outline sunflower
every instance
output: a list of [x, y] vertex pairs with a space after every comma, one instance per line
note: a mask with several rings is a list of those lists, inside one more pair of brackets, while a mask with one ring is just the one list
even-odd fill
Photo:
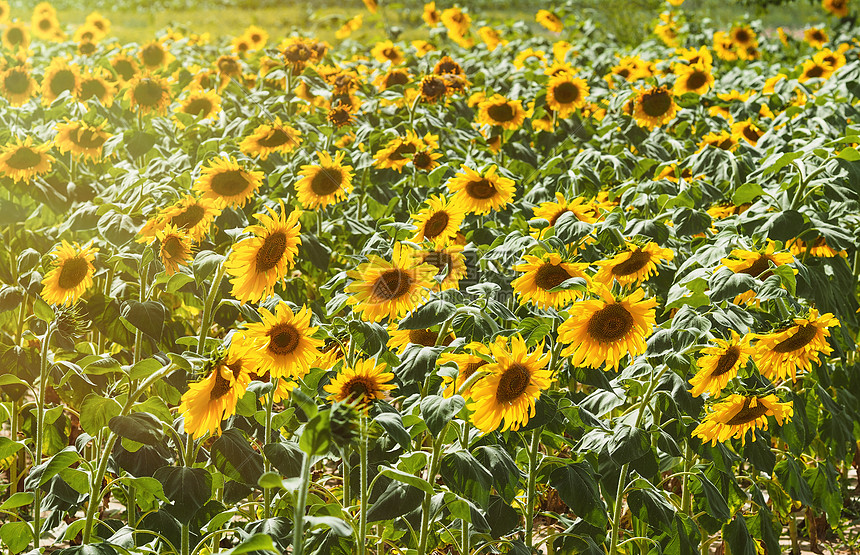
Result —
[[446, 83], [446, 80], [441, 77], [433, 75], [428, 75], [424, 77], [419, 85], [420, 96], [423, 101], [429, 103], [435, 103], [446, 96], [448, 93], [448, 87]]
[[205, 120], [214, 120], [222, 110], [221, 105], [221, 98], [215, 91], [193, 90], [179, 103], [176, 113], [182, 113], [190, 115], [196, 120], [201, 122]]
[[251, 199], [262, 183], [264, 175], [262, 171], [247, 170], [233, 158], [220, 157], [208, 160], [208, 166], [204, 168], [194, 184], [194, 189], [202, 194], [202, 198], [214, 200], [217, 205], [222, 208], [229, 206], [236, 207], [242, 207]]
[[249, 136], [243, 139], [239, 146], [241, 151], [248, 156], [259, 156], [261, 160], [266, 160], [270, 154], [275, 153], [286, 154], [296, 149], [301, 143], [301, 133], [297, 129], [283, 124], [278, 116], [274, 121], [257, 126]]
[[177, 228], [175, 225], [167, 224], [163, 229], [156, 231], [156, 237], [159, 242], [159, 254], [168, 276], [171, 276], [177, 272], [180, 266], [187, 266], [192, 259], [192, 238], [187, 232]]
[[52, 41], [57, 39], [61, 39], [63, 35], [60, 24], [55, 14], [43, 13], [34, 13], [31, 20], [31, 29], [34, 35], [41, 40]]
[[[450, 397], [457, 393], [466, 382], [475, 372], [489, 364], [492, 355], [488, 347], [478, 342], [471, 342], [464, 346], [464, 353], [442, 353], [437, 360], [440, 367], [451, 363], [457, 364], [458, 370], [457, 377], [443, 376], [443, 383], [446, 387], [443, 392], [443, 397]], [[472, 388], [463, 392], [463, 397], [468, 397]], [[500, 336], [498, 340], [505, 342], [504, 338]]]
[[354, 402], [366, 415], [373, 401], [383, 399], [388, 391], [395, 389], [396, 385], [391, 383], [394, 379], [394, 374], [385, 371], [386, 367], [384, 363], [376, 364], [376, 360], [357, 360], [352, 367], [344, 365], [333, 380], [322, 389], [329, 393], [327, 400], [341, 402]]
[[798, 81], [802, 83], [814, 78], [818, 78], [825, 80], [831, 76], [835, 70], [830, 66], [813, 58], [808, 60], [804, 61], [801, 72], [801, 74], [798, 78]]
[[278, 304], [274, 314], [261, 306], [259, 310], [262, 321], [258, 323], [249, 323], [243, 338], [254, 345], [250, 352], [259, 369], [276, 377], [283, 378], [288, 377], [300, 379], [309, 371], [310, 365], [322, 355], [319, 349], [325, 341], [313, 337], [319, 328], [310, 325], [312, 313], [305, 305], [295, 314], [283, 300]]
[[731, 130], [733, 136], [739, 141], [743, 139], [751, 145], [756, 146], [758, 141], [764, 133], [764, 132], [750, 120], [745, 120], [747, 121], [738, 122], [732, 125]]
[[560, 18], [553, 13], [545, 9], [541, 9], [536, 13], [535, 21], [540, 24], [548, 30], [555, 33], [560, 33], [563, 29], [563, 24]]
[[85, 21], [85, 25], [95, 28], [101, 33], [102, 37], [107, 35], [110, 31], [112, 22], [98, 12], [94, 11], [87, 15]]
[[440, 153], [434, 152], [433, 148], [427, 147], [417, 151], [412, 157], [412, 164], [414, 168], [420, 171], [428, 172], [431, 171], [440, 165], [438, 161], [442, 156]]
[[371, 51], [371, 55], [380, 63], [391, 62], [392, 65], [400, 65], [405, 59], [402, 51], [389, 40], [378, 42]]
[[208, 232], [214, 219], [220, 214], [221, 210], [212, 199], [199, 199], [190, 195], [186, 196], [164, 211], [162, 215], [164, 225], [172, 225], [187, 232], [195, 242], [200, 242]]
[[76, 98], [81, 102], [86, 102], [92, 99], [96, 99], [102, 106], [109, 107], [112, 105], [117, 86], [109, 81], [109, 73], [104, 68], [97, 68], [92, 71], [82, 74], [80, 87]]
[[451, 242], [459, 231], [461, 223], [465, 217], [466, 211], [460, 204], [449, 201], [446, 197], [439, 195], [430, 197], [427, 201], [428, 207], [411, 216], [412, 222], [417, 228], [416, 232], [409, 240], [415, 243], [420, 243], [426, 240], [432, 241], [437, 248], [442, 247]]
[[827, 33], [823, 29], [817, 28], [809, 28], [804, 31], [804, 40], [814, 48], [821, 49], [829, 40]]
[[645, 338], [651, 334], [655, 319], [655, 307], [657, 303], [655, 298], [644, 300], [645, 292], [640, 288], [622, 300], [616, 300], [605, 286], [597, 284], [594, 289], [601, 299], [576, 302], [569, 310], [570, 317], [558, 327], [559, 341], [570, 345], [561, 353], [565, 356], [571, 356], [571, 363], [576, 366], [585, 365], [597, 369], [605, 362], [607, 368], [617, 369], [623, 357], [629, 353], [632, 358], [646, 351]]
[[37, 93], [39, 88], [37, 83], [30, 73], [29, 67], [25, 65], [11, 66], [0, 73], [0, 92], [9, 102], [10, 106], [17, 107], [25, 103]]
[[382, 74], [374, 80], [374, 84], [380, 92], [395, 86], [402, 86], [410, 83], [411, 79], [409, 71], [407, 68], [391, 68], [386, 73]]
[[458, 289], [459, 283], [467, 274], [467, 269], [465, 257], [463, 253], [464, 245], [454, 244], [443, 248], [437, 248], [436, 250], [420, 251], [414, 256], [424, 264], [428, 264], [436, 268], [438, 272], [435, 277], [436, 280], [442, 279], [439, 283], [439, 290], [443, 291], [451, 289]]
[[497, 94], [485, 100], [479, 104], [478, 123], [483, 125], [498, 126], [508, 130], [513, 130], [521, 127], [526, 117], [526, 113], [521, 104], [520, 100], [511, 101], [500, 95]]
[[462, 164], [462, 171], [449, 180], [447, 184], [449, 191], [453, 193], [452, 202], [465, 208], [468, 213], [487, 214], [494, 210], [502, 209], [510, 203], [514, 196], [515, 184], [513, 180], [496, 175], [497, 166], [493, 165], [483, 175]]
[[548, 388], [552, 381], [550, 370], [546, 368], [550, 360], [550, 353], [543, 353], [543, 344], [539, 345], [535, 351], [529, 353], [522, 337], [518, 335], [510, 339], [510, 345], [506, 342], [498, 341], [489, 346], [494, 361], [481, 369], [488, 374], [474, 384], [470, 391], [471, 401], [466, 407], [472, 412], [472, 423], [485, 434], [496, 430], [504, 420], [502, 431], [517, 430], [528, 422], [529, 418], [534, 416], [536, 403], [542, 391]]
[[633, 116], [639, 126], [650, 130], [663, 125], [674, 118], [677, 108], [671, 93], [665, 86], [660, 86], [647, 89], [639, 89], [634, 103]]
[[[547, 220], [550, 227], [554, 227], [561, 216], [566, 213], [571, 213], [579, 220], [588, 223], [596, 223], [598, 220], [598, 213], [594, 206], [581, 197], [574, 198], [569, 201], [565, 199], [564, 195], [557, 191], [555, 195], [556, 200], [541, 203], [538, 207], [534, 209], [534, 218]], [[539, 237], [542, 230], [533, 227], [532, 232], [533, 236]]]
[[145, 70], [152, 71], [168, 65], [172, 61], [173, 57], [164, 45], [161, 40], [154, 40], [140, 47], [138, 54], [140, 60]]
[[70, 152], [78, 157], [95, 161], [101, 158], [104, 144], [112, 135], [103, 130], [104, 124], [94, 125], [81, 121], [68, 121], [56, 125], [57, 133], [55, 143], [59, 151], [63, 153]]
[[338, 40], [342, 40], [348, 37], [362, 26], [363, 20], [363, 14], [358, 14], [344, 23], [341, 28], [336, 31], [335, 36]]
[[709, 146], [728, 151], [735, 151], [739, 143], [737, 137], [729, 131], [724, 130], [719, 132], [712, 132], [704, 135], [699, 145], [700, 147], [699, 152]]
[[51, 252], [52, 256], [57, 257], [53, 267], [47, 272], [42, 280], [43, 287], [41, 295], [48, 304], [72, 306], [80, 297], [93, 283], [93, 278], [95, 271], [93, 264], [95, 253], [100, 249], [90, 246], [81, 248], [78, 243], [70, 244], [63, 239], [61, 245]]
[[41, 87], [43, 104], [48, 105], [52, 103], [62, 93], [68, 91], [73, 96], [77, 95], [80, 88], [80, 73], [77, 66], [68, 64], [66, 60], [59, 58], [55, 58], [49, 65], [45, 72]]
[[0, 174], [10, 177], [15, 181], [27, 181], [37, 175], [43, 175], [50, 172], [54, 158], [47, 153], [50, 148], [51, 144], [34, 145], [32, 138], [28, 136], [23, 142], [17, 138], [11, 143], [6, 144], [0, 151]]
[[0, 23], [4, 24], [9, 20], [10, 12], [10, 6], [6, 0], [0, 0]]
[[244, 31], [243, 35], [251, 42], [251, 49], [256, 50], [260, 50], [265, 46], [269, 39], [269, 35], [267, 31], [255, 25], [251, 25]]
[[305, 209], [314, 210], [345, 200], [352, 190], [352, 166], [342, 164], [345, 153], [342, 149], [336, 155], [333, 160], [329, 152], [317, 151], [319, 165], [303, 165], [299, 173], [302, 177], [295, 185], [298, 200]]
[[506, 45], [508, 41], [504, 40], [498, 30], [487, 26], [483, 26], [478, 29], [478, 34], [487, 47], [488, 51], [493, 51], [500, 45]]
[[768, 429], [768, 416], [773, 416], [781, 426], [786, 420], [791, 418], [793, 411], [791, 402], [782, 403], [775, 395], [759, 396], [754, 395], [748, 396], [733, 394], [713, 406], [713, 409], [693, 432], [693, 436], [701, 438], [705, 444], [710, 441], [714, 446], [718, 442], [722, 443], [732, 438], [737, 438], [745, 445], [747, 431], [753, 430], [752, 439], [756, 441], [755, 428]]
[[2, 33], [2, 42], [4, 47], [8, 50], [14, 51], [27, 49], [30, 42], [30, 36], [26, 25], [16, 20], [6, 26]]
[[838, 256], [847, 257], [847, 252], [844, 250], [838, 251], [829, 246], [824, 236], [818, 236], [810, 243], [806, 243], [803, 239], [797, 238], [790, 244], [789, 251], [796, 256], [802, 256], [807, 254], [814, 257], [829, 258]]
[[[438, 340], [439, 332], [428, 329], [401, 330], [392, 325], [388, 331], [389, 339], [386, 346], [391, 350], [396, 351], [398, 355], [402, 354], [409, 344], [413, 344], [428, 347], [432, 347], [436, 345]], [[449, 346], [456, 338], [453, 333], [449, 333], [439, 344], [445, 346]]]
[[755, 32], [747, 25], [733, 27], [729, 32], [729, 36], [733, 44], [739, 49], [745, 49], [749, 47], [754, 47], [758, 44]]
[[832, 351], [826, 339], [831, 334], [828, 328], [841, 325], [831, 313], [820, 315], [816, 309], [810, 309], [808, 318], [794, 318], [794, 325], [780, 331], [768, 334], [758, 334], [753, 357], [762, 375], [773, 381], [786, 379], [789, 375], [795, 381], [797, 369], [812, 371], [812, 360], [820, 365], [819, 354], [829, 355]]
[[574, 78], [566, 74], [560, 74], [550, 79], [547, 85], [546, 100], [548, 106], [555, 111], [563, 118], [573, 113], [576, 109], [584, 107], [586, 103], [586, 98], [589, 93], [589, 88], [585, 80], [578, 78]]
[[130, 80], [124, 97], [129, 101], [132, 110], [137, 110], [143, 115], [153, 112], [164, 115], [171, 99], [169, 83], [164, 78], [147, 73], [143, 73], [135, 76]]
[[[277, 384], [273, 391], [274, 395], [272, 400], [276, 403], [288, 399], [291, 393], [298, 385], [292, 380], [282, 378], [277, 380]], [[251, 382], [256, 381], [264, 383], [271, 383], [272, 378], [269, 372], [258, 373], [259, 369], [256, 368], [248, 371], [248, 378]]]
[[464, 35], [469, 29], [471, 22], [471, 17], [464, 12], [457, 6], [443, 10], [440, 16], [441, 21], [447, 29], [460, 35]]
[[421, 58], [425, 56], [430, 52], [436, 50], [435, 45], [429, 42], [422, 40], [414, 40], [409, 43], [416, 50], [415, 54], [417, 58]]
[[[729, 257], [720, 260], [721, 264], [736, 274], [740, 273], [749, 275], [763, 281], [773, 274], [769, 267], [772, 262], [775, 266], [794, 263], [794, 256], [789, 253], [775, 253], [775, 244], [770, 240], [763, 251], [749, 251], [741, 249], [732, 250]], [[751, 290], [735, 297], [734, 304], [752, 301], [755, 297], [755, 292]]]
[[341, 105], [330, 108], [326, 118], [329, 122], [338, 129], [353, 124], [354, 122], [352, 111], [349, 106]]
[[210, 362], [211, 370], [207, 377], [200, 381], [188, 384], [190, 388], [182, 395], [179, 411], [184, 417], [184, 431], [196, 440], [208, 433], [212, 436], [221, 435], [221, 421], [234, 414], [239, 400], [244, 394], [250, 381], [248, 369], [250, 361], [246, 350], [232, 345], [225, 358]]
[[540, 308], [546, 309], [550, 307], [557, 308], [568, 306], [574, 299], [583, 297], [583, 292], [571, 289], [554, 292], [550, 291], [569, 279], [576, 277], [584, 279], [587, 284], [591, 281], [585, 272], [588, 263], [579, 263], [563, 262], [561, 256], [556, 253], [547, 253], [541, 257], [529, 255], [523, 257], [526, 262], [515, 266], [514, 270], [525, 274], [512, 281], [511, 286], [520, 297], [520, 303], [532, 302]]
[[600, 282], [609, 287], [616, 281], [623, 286], [639, 285], [656, 273], [657, 264], [673, 260], [674, 254], [671, 249], [659, 247], [655, 242], [649, 242], [642, 247], [629, 243], [627, 245], [627, 250], [608, 260], [600, 261], [596, 263], [600, 268], [594, 277], [595, 281]]
[[710, 340], [718, 345], [703, 348], [699, 351], [701, 355], [696, 362], [700, 370], [690, 381], [693, 387], [690, 393], [694, 396], [699, 396], [706, 391], [712, 397], [718, 397], [729, 381], [735, 378], [741, 368], [745, 367], [754, 350], [750, 345], [750, 337], [745, 335], [742, 339], [735, 330], [731, 330], [731, 338], [727, 340], [716, 338]]
[[424, 147], [424, 143], [413, 130], [407, 130], [406, 137], [396, 137], [388, 142], [384, 148], [377, 152], [374, 158], [374, 166], [383, 169], [392, 169], [400, 173], [405, 166], [410, 162], [412, 156], [420, 149]]
[[129, 56], [125, 54], [119, 54], [110, 59], [110, 64], [115, 73], [116, 73], [117, 79], [120, 83], [128, 83], [140, 72], [137, 62]]
[[267, 206], [268, 214], [262, 213], [253, 214], [260, 224], [246, 227], [244, 232], [253, 233], [253, 237], [247, 238], [235, 244], [231, 253], [225, 263], [227, 273], [234, 277], [229, 281], [233, 286], [231, 293], [233, 297], [241, 302], [257, 302], [272, 295], [276, 284], [285, 279], [287, 271], [294, 261], [301, 243], [299, 218], [301, 214], [301, 210], [294, 210], [287, 216], [284, 204], [280, 201], [280, 216]]
[[831, 14], [840, 17], [846, 17], [850, 11], [848, 6], [849, 0], [822, 0], [822, 7]]
[[709, 68], [702, 64], [694, 64], [676, 67], [676, 78], [673, 89], [674, 96], [680, 96], [686, 93], [693, 93], [699, 95], [705, 94], [714, 83], [714, 78]]
[[392, 261], [388, 262], [374, 255], [369, 255], [369, 261], [360, 265], [354, 270], [347, 272], [347, 276], [355, 280], [346, 286], [345, 291], [352, 294], [348, 301], [366, 321], [377, 322], [385, 318], [394, 319], [402, 316], [424, 302], [429, 295], [432, 284], [432, 277], [437, 273], [437, 269], [429, 264], [417, 264], [408, 248], [398, 243], [393, 250]]

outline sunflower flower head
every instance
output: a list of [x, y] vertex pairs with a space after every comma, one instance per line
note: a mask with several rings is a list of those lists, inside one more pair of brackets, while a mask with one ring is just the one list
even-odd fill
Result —
[[63, 240], [60, 246], [50, 253], [57, 259], [52, 267], [45, 275], [42, 281], [43, 287], [41, 294], [43, 299], [49, 304], [62, 305], [73, 305], [87, 289], [92, 286], [95, 269], [93, 265], [95, 254], [99, 249], [91, 246], [81, 247], [77, 243], [71, 244]]
[[357, 408], [367, 414], [374, 400], [384, 399], [388, 391], [395, 389], [397, 384], [392, 383], [395, 375], [387, 371], [384, 363], [376, 364], [376, 360], [370, 360], [358, 360], [352, 367], [344, 365], [334, 379], [322, 389], [329, 393], [328, 400], [335, 402], [345, 402], [354, 404]]
[[820, 364], [819, 354], [829, 355], [833, 350], [829, 345], [827, 339], [830, 335], [829, 328], [841, 325], [832, 313], [820, 314], [813, 307], [806, 318], [795, 318], [792, 326], [773, 333], [756, 335], [757, 340], [753, 357], [762, 375], [773, 381], [782, 380], [790, 376], [795, 381], [797, 369], [811, 371], [813, 362]]
[[732, 438], [740, 439], [745, 444], [747, 432], [753, 430], [752, 440], [756, 440], [754, 429], [768, 429], [768, 417], [773, 416], [777, 422], [781, 425], [793, 415], [792, 402], [781, 403], [775, 395], [758, 396], [754, 395], [747, 396], [734, 394], [714, 405], [712, 410], [693, 432], [693, 436], [701, 438], [705, 443], [710, 442], [714, 445], [718, 442], [723, 443]]

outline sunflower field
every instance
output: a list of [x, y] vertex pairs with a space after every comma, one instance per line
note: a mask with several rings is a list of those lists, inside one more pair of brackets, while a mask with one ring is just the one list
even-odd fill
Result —
[[[421, 39], [400, 41], [382, 2], [366, 0], [333, 24], [331, 41], [297, 31], [278, 37], [255, 25], [218, 38], [167, 29], [142, 45], [112, 39], [110, 19], [94, 12], [78, 25], [62, 25], [49, 2], [26, 12], [0, 1], [0, 542], [3, 553], [83, 555], [174, 554], [564, 554], [771, 555], [802, 550], [853, 553], [860, 543], [860, 366], [857, 355], [860, 248], [860, 38], [852, 0], [822, 0], [817, 27], [772, 29], [745, 17], [720, 28], [677, 0], [655, 7], [650, 38], [632, 48], [620, 46], [567, 2], [534, 11], [529, 21], [501, 23], [451, 1], [423, 5]], [[354, 38], [369, 24], [388, 32], [389, 39], [367, 44]]]

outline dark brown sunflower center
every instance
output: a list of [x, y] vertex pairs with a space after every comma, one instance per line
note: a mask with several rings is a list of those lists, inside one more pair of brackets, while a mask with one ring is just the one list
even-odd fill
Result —
[[86, 128], [82, 128], [70, 133], [70, 140], [78, 146], [84, 148], [98, 148], [102, 147], [107, 138], [102, 135], [96, 130]]
[[546, 290], [553, 289], [572, 277], [564, 267], [548, 263], [544, 263], [537, 271], [535, 277], [535, 283], [537, 287]]
[[328, 119], [334, 124], [339, 127], [349, 124], [351, 121], [351, 114], [347, 108], [335, 108], [330, 111], [328, 115]]
[[290, 140], [290, 136], [283, 130], [279, 128], [274, 128], [263, 138], [259, 140], [257, 144], [262, 147], [269, 148], [275, 148], [284, 145]]
[[231, 389], [231, 385], [229, 381], [223, 377], [218, 369], [214, 370], [215, 381], [210, 392], [210, 401], [214, 401], [226, 395]]
[[142, 52], [142, 59], [145, 65], [149, 67], [152, 67], [160, 65], [165, 61], [165, 52], [158, 44], [152, 44], [145, 47]]
[[6, 162], [7, 165], [18, 170], [25, 170], [34, 168], [41, 163], [43, 159], [41, 154], [25, 146], [21, 146], [16, 149]]
[[172, 217], [169, 223], [170, 223], [180, 229], [190, 229], [194, 227], [202, 220], [205, 215], [205, 209], [197, 203], [189, 206], [182, 212]]
[[[420, 329], [416, 330], [410, 330], [409, 335], [409, 342], [420, 345], [430, 347], [436, 345], [438, 335], [436, 332], [426, 329]], [[454, 338], [450, 333], [442, 341], [442, 345], [450, 345]]]
[[81, 100], [87, 100], [91, 98], [96, 98], [100, 99], [105, 96], [107, 91], [101, 81], [94, 79], [88, 79], [82, 82], [80, 96]]
[[265, 272], [275, 267], [281, 261], [287, 246], [287, 238], [285, 233], [281, 231], [277, 231], [267, 236], [257, 252], [256, 257], [256, 267], [258, 273]]
[[445, 94], [447, 89], [444, 80], [437, 78], [432, 78], [426, 79], [422, 82], [422, 95], [428, 98], [435, 98]]
[[714, 377], [720, 376], [730, 371], [739, 360], [741, 352], [739, 346], [733, 345], [726, 350], [726, 352], [719, 356], [711, 376]]
[[373, 284], [372, 289], [372, 296], [378, 299], [393, 300], [398, 298], [408, 293], [413, 282], [413, 277], [406, 271], [399, 269], [392, 269], [386, 271], [379, 276]]
[[18, 69], [11, 71], [4, 79], [4, 88], [10, 93], [16, 95], [26, 93], [30, 85], [30, 81], [29, 76], [26, 71]]
[[344, 385], [342, 391], [347, 400], [362, 401], [362, 404], [369, 402], [370, 398], [375, 396], [376, 389], [375, 384], [365, 377], [353, 377], [349, 382]]
[[809, 69], [806, 73], [806, 77], [815, 78], [821, 77], [824, 73], [825, 69], [821, 66], [816, 64]]
[[415, 153], [417, 149], [414, 144], [408, 143], [402, 143], [397, 146], [395, 150], [389, 155], [389, 159], [393, 161], [397, 161], [404, 160], [407, 155]]
[[750, 125], [744, 127], [742, 132], [745, 137], [749, 140], [754, 143], [758, 141], [762, 134], [757, 130]]
[[469, 196], [474, 199], [483, 200], [489, 199], [494, 197], [498, 194], [494, 183], [486, 179], [481, 179], [477, 181], [470, 181], [466, 186], [466, 191]]
[[53, 24], [51, 20], [47, 18], [44, 18], [39, 20], [38, 25], [39, 29], [43, 31], [47, 31], [52, 29], [53, 28]]
[[398, 85], [403, 85], [407, 84], [409, 80], [407, 75], [403, 72], [393, 72], [388, 74], [385, 79], [385, 88]]
[[751, 40], [750, 34], [744, 29], [737, 29], [734, 36], [736, 42], [740, 44], [745, 44]]
[[514, 120], [516, 116], [516, 112], [510, 104], [506, 103], [492, 105], [487, 109], [487, 113], [493, 121], [504, 123]]
[[815, 41], [821, 42], [825, 41], [825, 37], [823, 33], [819, 30], [815, 30], [811, 35], [812, 39]]
[[502, 374], [500, 378], [496, 393], [496, 398], [499, 403], [503, 404], [510, 403], [518, 399], [529, 386], [531, 379], [531, 375], [528, 368], [524, 365], [519, 363], [512, 363]]
[[241, 72], [241, 69], [236, 60], [231, 58], [222, 58], [218, 60], [217, 65], [220, 72], [229, 75], [235, 75]]
[[75, 287], [81, 283], [86, 276], [88, 271], [88, 263], [85, 258], [80, 256], [66, 260], [62, 265], [59, 273], [58, 282], [59, 287], [63, 289], [70, 289]]
[[448, 225], [450, 218], [447, 212], [443, 211], [439, 211], [434, 213], [425, 223], [424, 228], [424, 238], [433, 239], [442, 233]]
[[338, 168], [320, 168], [311, 179], [310, 187], [314, 194], [318, 196], [324, 196], [332, 194], [340, 189], [343, 179], [343, 174]]
[[614, 303], [594, 313], [588, 321], [587, 332], [592, 339], [600, 342], [609, 343], [623, 339], [633, 328], [635, 323], [633, 317], [621, 303]]
[[742, 408], [728, 421], [724, 425], [737, 426], [749, 423], [754, 421], [760, 417], [767, 414], [768, 410], [767, 406], [759, 402], [754, 408], [750, 406], [751, 402], [748, 396], [744, 401]]
[[24, 37], [22, 30], [16, 27], [12, 27], [7, 31], [6, 36], [8, 42], [14, 45], [17, 45], [23, 43]]
[[162, 247], [163, 251], [167, 254], [167, 258], [171, 259], [180, 258], [184, 253], [184, 247], [181, 240], [175, 236], [170, 236], [163, 242]]
[[433, 159], [430, 154], [424, 151], [418, 151], [413, 157], [412, 162], [415, 167], [421, 169], [429, 168], [433, 163]]
[[708, 74], [702, 71], [696, 70], [687, 76], [686, 87], [689, 90], [696, 90], [700, 88], [706, 84], [708, 79], [707, 80]]
[[482, 359], [476, 362], [472, 362], [468, 363], [462, 371], [462, 375], [464, 380], [468, 379], [472, 375], [480, 368], [489, 363]]
[[761, 255], [747, 268], [742, 270], [738, 273], [748, 274], [754, 277], [759, 277], [763, 280], [770, 276], [773, 272], [768, 271], [770, 259], [767, 255]]
[[399, 54], [398, 53], [395, 49], [391, 48], [387, 48], [382, 51], [383, 56], [388, 59], [391, 60], [395, 60], [399, 58]]
[[812, 341], [816, 336], [819, 328], [813, 324], [806, 324], [799, 327], [795, 334], [774, 346], [773, 351], [779, 353], [789, 353], [802, 348]]
[[301, 338], [300, 332], [292, 325], [288, 323], [276, 324], [268, 333], [269, 341], [268, 350], [276, 355], [284, 356], [294, 352], [298, 346]]
[[628, 68], [622, 68], [617, 71], [616, 74], [626, 79], [629, 77], [630, 73], [630, 69]]
[[133, 91], [133, 96], [135, 100], [139, 105], [147, 107], [153, 107], [158, 105], [162, 100], [165, 91], [159, 83], [151, 79], [142, 79], [136, 86]]
[[448, 59], [449, 60], [442, 60], [436, 65], [434, 73], [438, 75], [447, 74], [459, 74], [463, 72], [460, 65], [452, 60]]
[[635, 274], [647, 265], [651, 259], [651, 254], [644, 252], [638, 247], [635, 251], [633, 251], [628, 259], [612, 267], [611, 273], [616, 276], [626, 276]]
[[117, 73], [122, 79], [127, 81], [132, 79], [135, 74], [135, 69], [131, 62], [127, 60], [119, 60], [112, 66]]
[[199, 117], [203, 117], [209, 114], [213, 109], [213, 103], [207, 98], [195, 98], [182, 109], [185, 113]]
[[553, 91], [553, 94], [557, 102], [562, 104], [566, 104], [574, 102], [580, 98], [580, 89], [574, 83], [566, 81], [556, 86]]
[[250, 182], [244, 171], [240, 170], [226, 170], [213, 174], [211, 181], [211, 189], [218, 195], [227, 197], [239, 195], [247, 189]]
[[663, 116], [670, 110], [672, 103], [672, 99], [667, 90], [661, 89], [657, 89], [649, 92], [644, 95], [642, 99], [642, 109], [648, 116], [657, 118]]
[[306, 46], [302, 44], [295, 44], [297, 45], [292, 45], [285, 50], [284, 55], [285, 59], [289, 62], [295, 64], [304, 62], [311, 58], [312, 54], [311, 50]]
[[453, 258], [449, 253], [442, 251], [432, 251], [427, 253], [422, 262], [436, 267], [439, 273], [443, 272], [446, 268], [449, 275], [453, 268]]
[[65, 91], [70, 91], [74, 89], [76, 84], [75, 75], [73, 71], [66, 69], [56, 72], [49, 84], [49, 89], [53, 95], [57, 96]]

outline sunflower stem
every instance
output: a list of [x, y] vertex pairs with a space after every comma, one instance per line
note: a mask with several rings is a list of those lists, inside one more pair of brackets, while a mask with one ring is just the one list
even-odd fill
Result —
[[682, 479], [681, 494], [682, 502], [681, 511], [691, 517], [692, 517], [692, 500], [689, 489], [689, 483], [690, 475], [693, 464], [693, 456], [691, 452], [689, 440], [687, 441], [685, 446], [684, 459], [684, 474]]
[[[432, 496], [427, 492], [422, 503], [422, 512], [418, 551], [417, 555], [426, 555], [429, 532], [430, 508]], [[432, 445], [432, 454], [428, 471], [427, 482], [433, 484], [437, 475], [440, 463], [440, 455], [443, 442], [446, 435], [447, 427], [447, 423], [440, 432], [437, 438]]]
[[221, 282], [224, 276], [226, 268], [223, 261], [219, 266], [213, 279], [210, 290], [205, 302], [204, 309], [201, 319], [201, 327], [198, 340], [197, 351], [197, 355], [203, 355], [205, 351], [206, 340], [213, 315], [213, 307], [219, 292]]
[[[272, 388], [269, 394], [266, 404], [266, 415], [264, 436], [262, 449], [264, 457], [264, 471], [268, 473], [271, 469], [271, 464], [268, 458], [265, 454], [264, 447], [269, 443], [272, 430], [272, 422], [275, 393], [278, 386], [278, 378], [274, 377], [271, 381]], [[271, 516], [271, 492], [270, 488], [263, 488], [264, 502], [264, 518], [268, 520]]]
[[[36, 406], [37, 413], [36, 438], [34, 457], [34, 468], [42, 464], [42, 456], [44, 441], [45, 400], [49, 367], [48, 363], [49, 347], [51, 340], [56, 329], [56, 323], [51, 321], [44, 335], [41, 353], [39, 388]], [[41, 526], [41, 491], [37, 485], [34, 490], [33, 532], [34, 548], [38, 552]]]
[[537, 464], [542, 428], [538, 427], [533, 430], [529, 451], [529, 457], [528, 478], [526, 508], [525, 523], [525, 541], [530, 554], [533, 552], [533, 542], [534, 508], [536, 484]]
[[295, 505], [292, 550], [292, 555], [302, 555], [303, 551], [303, 522], [305, 514], [307, 496], [310, 479], [311, 457], [308, 453], [303, 453], [303, 459], [300, 480], [300, 484]]
[[368, 424], [366, 416], [360, 416], [360, 441], [359, 445], [360, 455], [360, 505], [359, 528], [359, 555], [365, 555], [366, 551], [367, 515], [368, 487]]

